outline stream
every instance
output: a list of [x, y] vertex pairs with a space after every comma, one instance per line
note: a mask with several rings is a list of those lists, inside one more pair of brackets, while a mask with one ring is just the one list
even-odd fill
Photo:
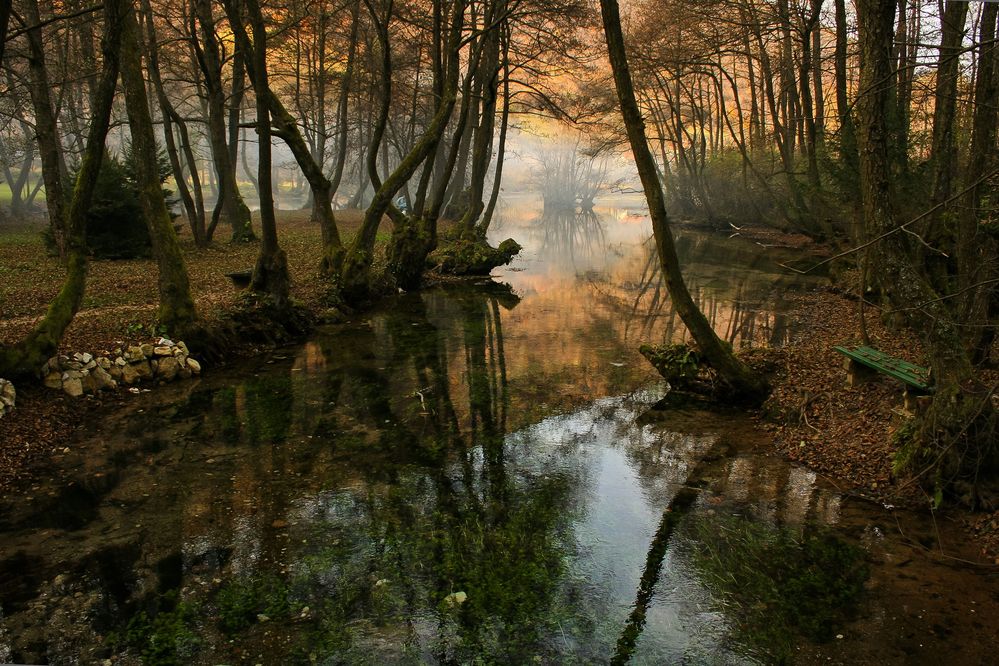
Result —
[[[88, 420], [53, 461], [72, 482], [38, 484], [27, 494], [0, 502], [0, 663], [307, 664], [475, 663], [516, 664], [994, 663], [999, 637], [999, 582], [994, 570], [969, 564], [963, 533], [945, 517], [903, 512], [846, 495], [808, 470], [768, 454], [766, 436], [745, 413], [693, 404], [661, 408], [667, 388], [636, 350], [641, 343], [684, 340], [685, 333], [658, 278], [648, 217], [640, 197], [617, 197], [589, 212], [543, 213], [539, 198], [507, 196], [491, 235], [518, 239], [523, 255], [488, 279], [396, 296], [350, 322], [318, 330], [307, 342], [126, 399], [100, 421]], [[796, 328], [784, 305], [788, 293], [821, 287], [824, 278], [793, 276], [776, 265], [795, 256], [740, 238], [684, 229], [676, 240], [693, 295], [719, 334], [737, 347], [782, 345]]]

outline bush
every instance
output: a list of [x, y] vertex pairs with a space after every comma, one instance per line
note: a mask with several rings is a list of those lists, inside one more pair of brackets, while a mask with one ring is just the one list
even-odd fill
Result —
[[[108, 154], [104, 157], [91, 204], [86, 216], [86, 236], [88, 251], [92, 257], [100, 259], [130, 259], [150, 256], [151, 242], [147, 225], [139, 202], [134, 157], [127, 145], [121, 157]], [[159, 153], [157, 166], [161, 184], [171, 175], [170, 166], [165, 154]], [[46, 230], [43, 234], [50, 249], [55, 249], [50, 230]], [[170, 208], [170, 190], [164, 188], [164, 195]]]

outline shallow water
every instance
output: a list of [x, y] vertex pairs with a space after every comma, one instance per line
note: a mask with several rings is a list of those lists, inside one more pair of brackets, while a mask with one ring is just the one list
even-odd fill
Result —
[[[104, 421], [84, 423], [76, 441], [52, 457], [74, 479], [68, 486], [38, 485], [27, 498], [7, 498], [0, 514], [0, 662], [93, 663], [113, 656], [118, 663], [636, 663], [739, 664], [791, 660], [803, 663], [988, 663], [996, 635], [996, 578], [938, 553], [957, 555], [953, 527], [846, 497], [808, 471], [762, 453], [766, 443], [746, 415], [691, 406], [655, 409], [666, 389], [636, 351], [639, 343], [684, 338], [650, 262], [649, 225], [639, 200], [622, 200], [594, 212], [542, 216], [537, 200], [510, 198], [494, 237], [514, 236], [526, 246], [525, 255], [487, 281], [401, 296], [353, 322], [319, 331], [306, 343], [127, 400]], [[781, 304], [788, 291], [820, 285], [818, 278], [792, 280], [775, 265], [784, 257], [745, 240], [684, 231], [677, 240], [695, 296], [720, 334], [737, 346], [782, 343], [792, 326]]]

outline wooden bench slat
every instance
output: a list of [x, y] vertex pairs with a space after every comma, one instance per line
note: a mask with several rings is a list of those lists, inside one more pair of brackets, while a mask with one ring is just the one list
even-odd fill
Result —
[[907, 361], [890, 356], [870, 347], [862, 346], [851, 348], [836, 346], [834, 350], [859, 363], [890, 376], [916, 388], [926, 391], [932, 390], [929, 369], [914, 364]]

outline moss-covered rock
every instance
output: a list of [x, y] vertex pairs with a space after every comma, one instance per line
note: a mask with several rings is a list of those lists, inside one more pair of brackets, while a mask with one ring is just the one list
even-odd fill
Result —
[[458, 276], [477, 275], [487, 275], [496, 267], [508, 264], [523, 248], [513, 239], [505, 239], [496, 249], [481, 239], [458, 238], [444, 242], [428, 258], [429, 265], [439, 273]]

